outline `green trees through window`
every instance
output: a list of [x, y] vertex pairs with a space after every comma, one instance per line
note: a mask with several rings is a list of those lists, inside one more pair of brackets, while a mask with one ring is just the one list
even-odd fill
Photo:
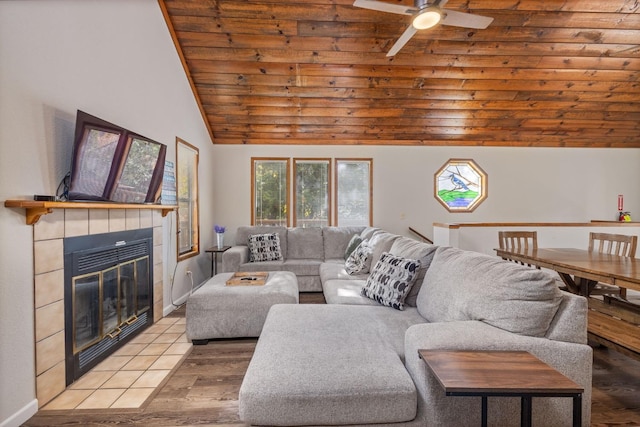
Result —
[[289, 184], [288, 178], [289, 172], [289, 159], [263, 159], [253, 158], [252, 163], [252, 225], [261, 225], [288, 226]]
[[328, 226], [330, 223], [330, 177], [331, 159], [294, 159], [294, 171], [295, 187], [294, 198], [295, 202], [294, 221], [294, 226], [301, 227], [317, 227]]
[[289, 212], [290, 180], [293, 180], [293, 225], [300, 227], [320, 227], [330, 225], [372, 225], [371, 211], [372, 201], [372, 159], [335, 159], [335, 185], [331, 182], [333, 159], [323, 158], [315, 158], [293, 159], [294, 168], [292, 177], [289, 170], [290, 158], [252, 158], [252, 225], [289, 225]]

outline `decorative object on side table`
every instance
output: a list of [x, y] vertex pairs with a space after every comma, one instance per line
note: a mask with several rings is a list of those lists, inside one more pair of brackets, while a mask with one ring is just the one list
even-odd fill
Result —
[[224, 234], [226, 230], [226, 226], [214, 225], [214, 230], [216, 234], [217, 242], [217, 247], [221, 249], [224, 245]]

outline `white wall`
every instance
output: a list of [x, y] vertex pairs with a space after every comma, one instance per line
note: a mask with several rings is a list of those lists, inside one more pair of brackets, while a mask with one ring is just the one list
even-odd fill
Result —
[[498, 231], [536, 231], [538, 248], [569, 248], [588, 249], [590, 232], [599, 233], [607, 233], [633, 235], [640, 236], [640, 223], [609, 223], [605, 224], [591, 223], [587, 225], [572, 222], [570, 226], [536, 225], [524, 227], [503, 225], [499, 226], [462, 226], [458, 228], [452, 228], [434, 227], [435, 240], [433, 244], [445, 246], [453, 246], [472, 251], [484, 253], [488, 255], [496, 255], [495, 249], [498, 245]]
[[[203, 123], [157, 2], [153, 0], [78, 1], [74, 0], [45, 0], [41, 1], [0, 1], [0, 201], [15, 198], [30, 198], [35, 194], [54, 194], [60, 180], [69, 169], [76, 110], [80, 109], [168, 145], [168, 159], [175, 160], [175, 137], [179, 137], [200, 148], [200, 183], [213, 182], [213, 147]], [[25, 225], [24, 210], [2, 208], [0, 216], [0, 426], [18, 425], [32, 415], [36, 408], [35, 391], [33, 317], [33, 227]], [[197, 283], [209, 275], [208, 257], [204, 253], [179, 265], [174, 295], [181, 296], [190, 288], [182, 270], [190, 268]], [[175, 221], [175, 213], [165, 219], [165, 242], [171, 240], [165, 255], [165, 304], [170, 309], [170, 284], [167, 276], [175, 266], [175, 238], [169, 232], [169, 221]], [[212, 228], [213, 194], [210, 188], [201, 192], [202, 228]], [[202, 233], [203, 246], [212, 245], [212, 234]]]
[[[593, 219], [613, 220], [617, 211], [617, 194], [624, 194], [625, 207], [636, 221], [640, 219], [640, 149], [532, 148], [466, 147], [307, 146], [215, 146], [215, 185], [217, 222], [229, 226], [231, 230], [250, 222], [250, 157], [372, 157], [374, 176], [374, 224], [394, 232], [407, 235], [410, 226], [429, 237], [433, 236], [433, 222], [587, 222]], [[488, 175], [488, 198], [472, 213], [449, 213], [434, 197], [434, 174], [449, 158], [472, 158]]]
[[[250, 222], [250, 156], [323, 157], [374, 157], [374, 224], [405, 235], [409, 225], [430, 236], [433, 221], [585, 221], [595, 218], [612, 218], [615, 211], [617, 194], [625, 194], [625, 208], [640, 217], [639, 167], [640, 150], [440, 147], [373, 147], [211, 146], [156, 0], [113, 0], [105, 1], [50, 0], [14, 1], [0, 1], [0, 199], [29, 198], [34, 194], [52, 194], [69, 166], [75, 113], [78, 108], [169, 145], [169, 159], [174, 159], [176, 135], [200, 148], [201, 228], [202, 249], [213, 244], [213, 223], [230, 226], [230, 240], [236, 227]], [[34, 412], [33, 284], [32, 227], [25, 225], [21, 210], [0, 208], [0, 426], [16, 426]], [[450, 158], [473, 158], [489, 175], [489, 198], [471, 214], [448, 214], [433, 197], [433, 174]], [[196, 285], [209, 275], [209, 259], [206, 253], [178, 265], [173, 300], [178, 300], [189, 290], [183, 270], [192, 269]], [[165, 307], [170, 310], [170, 281], [175, 264], [175, 226], [173, 213], [165, 222], [165, 240], [172, 239], [165, 255]]]

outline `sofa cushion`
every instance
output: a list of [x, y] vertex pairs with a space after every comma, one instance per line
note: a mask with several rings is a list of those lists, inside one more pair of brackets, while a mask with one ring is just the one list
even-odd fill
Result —
[[[265, 425], [341, 425], [387, 423], [410, 421], [416, 417], [417, 397], [414, 383], [403, 364], [404, 334], [410, 325], [423, 322], [415, 309], [402, 312], [385, 307], [307, 304], [303, 305], [283, 304], [271, 307], [239, 392], [239, 411], [241, 420], [248, 424]], [[292, 311], [288, 306], [300, 308]]]
[[419, 260], [421, 265], [414, 283], [410, 291], [405, 300], [405, 304], [411, 306], [416, 306], [416, 300], [424, 279], [426, 272], [430, 265], [436, 250], [437, 246], [422, 242], [416, 240], [408, 237], [400, 237], [394, 241], [389, 251], [393, 255]]
[[354, 234], [348, 244], [345, 250], [344, 255], [344, 260], [348, 259], [351, 254], [360, 244], [363, 240], [361, 236], [358, 234]]
[[249, 236], [248, 244], [250, 255], [250, 262], [271, 261], [276, 261], [284, 259], [281, 252], [279, 235], [276, 233], [267, 233], [265, 234], [254, 234]]
[[321, 264], [319, 272], [322, 283], [324, 283], [330, 280], [337, 279], [351, 280], [358, 279], [366, 280], [368, 276], [368, 272], [363, 274], [359, 274], [349, 275], [345, 268], [345, 260], [332, 260], [330, 261], [326, 261]]
[[358, 234], [358, 235], [366, 228], [362, 226], [357, 226], [341, 227], [332, 226], [328, 227], [323, 227], [322, 232], [324, 244], [324, 260], [335, 259], [341, 258], [343, 261], [346, 259], [345, 254], [346, 247], [353, 235]]
[[271, 261], [251, 262], [240, 264], [237, 271], [247, 272], [266, 271], [277, 271], [284, 270], [284, 260], [279, 260], [277, 261]]
[[376, 264], [383, 252], [389, 252], [392, 245], [396, 239], [397, 239], [401, 236], [394, 234], [381, 230], [375, 232], [368, 241], [369, 245], [373, 247], [373, 251], [370, 262], [370, 267]]
[[327, 304], [342, 304], [379, 306], [377, 302], [362, 295], [362, 290], [366, 282], [366, 278], [361, 279], [353, 279], [349, 280], [339, 279], [331, 279], [322, 283], [323, 294]]
[[387, 306], [400, 310], [404, 310], [404, 301], [414, 283], [417, 273], [420, 268], [420, 261], [395, 256], [384, 252], [374, 267], [362, 290], [362, 295], [376, 301], [381, 304]]
[[499, 328], [518, 334], [540, 337], [544, 336], [550, 325], [562, 300], [562, 296], [554, 278], [544, 271], [505, 261], [496, 257], [450, 247], [439, 247], [427, 272], [417, 299], [417, 307], [420, 314], [431, 322], [443, 322], [465, 320], [478, 320]]
[[370, 262], [373, 249], [366, 241], [362, 241], [356, 248], [347, 259], [345, 262], [345, 269], [347, 273], [351, 275], [356, 274], [363, 274], [369, 272], [371, 261]]
[[322, 229], [320, 228], [305, 228], [295, 227], [288, 229], [287, 237], [287, 247], [288, 245], [287, 259], [316, 259], [322, 261], [324, 256]]
[[292, 272], [299, 276], [319, 276], [319, 271], [322, 261], [317, 259], [286, 259], [283, 264], [283, 270]]
[[235, 245], [247, 246], [249, 237], [250, 235], [255, 234], [276, 233], [279, 235], [281, 251], [283, 258], [287, 258], [287, 227], [279, 226], [239, 226], [236, 232], [235, 241]]
[[371, 238], [376, 232], [382, 231], [380, 228], [376, 227], [367, 227], [362, 230], [360, 234], [363, 239], [363, 240], [367, 240]]

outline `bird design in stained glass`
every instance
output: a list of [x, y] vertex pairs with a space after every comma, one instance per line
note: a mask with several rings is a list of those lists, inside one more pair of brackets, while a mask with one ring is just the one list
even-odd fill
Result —
[[450, 191], [458, 190], [462, 189], [466, 191], [470, 191], [468, 187], [457, 175], [453, 173], [449, 176], [454, 186], [454, 188]]
[[455, 159], [450, 159], [436, 174], [436, 197], [441, 204], [451, 211], [470, 211], [480, 202], [486, 198], [485, 187], [486, 174], [471, 160]]

